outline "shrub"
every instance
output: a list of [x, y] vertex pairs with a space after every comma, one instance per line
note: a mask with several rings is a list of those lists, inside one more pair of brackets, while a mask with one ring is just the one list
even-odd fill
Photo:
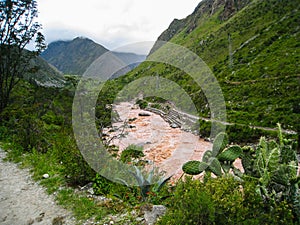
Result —
[[8, 129], [4, 126], [0, 126], [0, 140], [4, 140], [8, 138], [8, 133], [9, 135]]
[[137, 103], [141, 109], [145, 109], [148, 105], [148, 102], [144, 100], [140, 99], [136, 101], [136, 105]]
[[164, 224], [187, 224], [185, 225], [194, 224], [212, 224], [215, 220], [215, 211], [216, 207], [208, 190], [205, 189], [205, 187], [199, 180], [193, 181], [189, 179], [185, 182], [180, 182], [176, 188], [173, 197], [169, 200], [170, 204], [166, 215], [157, 223], [161, 225]]
[[139, 196], [139, 192], [137, 187], [128, 187], [119, 183], [116, 183], [109, 180], [97, 173], [93, 180], [93, 189], [96, 195], [102, 195], [112, 197], [116, 197], [133, 205], [134, 205], [138, 204], [140, 199], [141, 199], [141, 196]]
[[247, 180], [242, 183], [233, 179], [232, 177], [224, 177], [220, 178], [209, 178], [207, 182], [203, 183], [198, 180], [192, 180], [191, 178], [187, 178], [185, 182], [181, 181], [178, 184], [172, 197], [169, 201], [168, 210], [166, 214], [158, 223], [160, 225], [174, 225], [183, 224], [187, 225], [210, 224], [288, 224], [292, 224], [293, 217], [291, 211], [290, 206], [284, 201], [276, 204], [270, 205], [265, 204], [259, 194], [255, 192], [256, 184], [251, 180]]
[[84, 159], [81, 153], [77, 147], [74, 139], [72, 135], [66, 134], [61, 134], [56, 136], [56, 141], [53, 147], [58, 154], [58, 158], [63, 165], [63, 171], [65, 175], [68, 179], [68, 183], [72, 185], [83, 185], [92, 180], [95, 176], [95, 172], [88, 164]]
[[120, 158], [121, 161], [125, 163], [131, 163], [134, 159], [138, 159], [144, 156], [143, 149], [143, 147], [139, 146], [138, 146], [131, 144], [126, 149], [122, 151]]
[[[199, 133], [204, 137], [211, 137], [213, 138], [219, 134], [219, 133], [224, 131], [226, 125], [223, 124], [219, 122], [214, 121], [212, 122], [210, 121], [200, 120], [200, 129]], [[214, 128], [214, 130], [211, 129], [213, 124]]]

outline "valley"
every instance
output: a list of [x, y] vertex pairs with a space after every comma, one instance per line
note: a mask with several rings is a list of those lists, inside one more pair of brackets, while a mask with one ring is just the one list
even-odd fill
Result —
[[[166, 30], [162, 31], [147, 56], [133, 52], [115, 52], [87, 37], [78, 36], [68, 39], [59, 38], [46, 46], [40, 24], [32, 22], [38, 15], [37, 0], [5, 1], [0, 3], [0, 154], [0, 224], [85, 224], [157, 225], [198, 224], [300, 224], [300, 180], [299, 176], [300, 126], [300, 0], [201, 0], [191, 14], [181, 19], [174, 19]], [[184, 54], [179, 54], [168, 47], [168, 43], [186, 50]], [[174, 65], [167, 60], [155, 61], [155, 53], [163, 59], [174, 57]], [[200, 76], [200, 83], [188, 73], [187, 67]], [[35, 41], [36, 47], [33, 51], [24, 49], [30, 43]], [[109, 54], [108, 61], [98, 60]], [[128, 37], [118, 37], [118, 41], [124, 41]], [[221, 89], [215, 90], [214, 83]], [[196, 62], [201, 61], [200, 67]]]

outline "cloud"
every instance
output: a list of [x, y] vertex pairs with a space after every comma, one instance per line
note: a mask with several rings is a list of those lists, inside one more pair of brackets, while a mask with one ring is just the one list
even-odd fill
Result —
[[81, 36], [82, 32], [79, 30], [72, 30], [67, 28], [59, 27], [61, 28], [44, 29], [44, 33], [47, 42], [51, 42], [57, 40], [69, 40], [75, 38], [73, 37]]
[[77, 36], [85, 36], [93, 39], [99, 43], [110, 49], [130, 43], [142, 41], [154, 41], [167, 28], [174, 18], [183, 18], [192, 13], [200, 0], [187, 0], [183, 1], [165, 0], [164, 1], [158, 0], [101, 0], [50, 0], [38, 0], [39, 20], [43, 25], [47, 42], [51, 42], [55, 40], [66, 39], [71, 39]]

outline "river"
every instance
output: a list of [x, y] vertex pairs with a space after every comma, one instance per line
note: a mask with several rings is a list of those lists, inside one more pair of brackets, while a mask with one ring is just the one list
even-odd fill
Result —
[[[128, 102], [122, 102], [113, 106], [113, 108], [119, 115], [121, 121], [111, 124], [116, 132], [106, 132], [111, 137], [119, 135], [121, 131], [125, 133], [124, 137], [118, 137], [110, 143], [119, 147], [119, 154], [128, 146], [131, 144], [143, 146], [143, 151], [146, 159], [161, 170], [165, 172], [166, 176], [173, 175], [174, 180], [183, 174], [181, 167], [184, 163], [190, 160], [201, 160], [204, 152], [212, 148], [212, 143], [208, 142], [196, 135], [182, 130], [179, 128], [172, 128], [160, 115], [140, 109], [132, 103]], [[123, 129], [122, 127], [127, 120], [128, 124], [127, 128]], [[145, 113], [149, 116], [139, 116], [140, 113]], [[136, 119], [130, 122], [129, 123], [130, 119]], [[240, 166], [240, 162], [236, 163]]]

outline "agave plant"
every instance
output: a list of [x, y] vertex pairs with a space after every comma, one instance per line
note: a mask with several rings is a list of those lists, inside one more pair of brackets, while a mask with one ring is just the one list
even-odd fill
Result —
[[[173, 175], [166, 177], [165, 177], [160, 173], [159, 173], [157, 168], [153, 167], [150, 172], [146, 173], [141, 170], [136, 166], [134, 166], [134, 171], [129, 171], [133, 176], [135, 178], [140, 189], [140, 193], [144, 201], [148, 196], [150, 192], [159, 192], [164, 185], [170, 180]], [[129, 187], [129, 186], [125, 181], [121, 180], [120, 180], [122, 183]]]

